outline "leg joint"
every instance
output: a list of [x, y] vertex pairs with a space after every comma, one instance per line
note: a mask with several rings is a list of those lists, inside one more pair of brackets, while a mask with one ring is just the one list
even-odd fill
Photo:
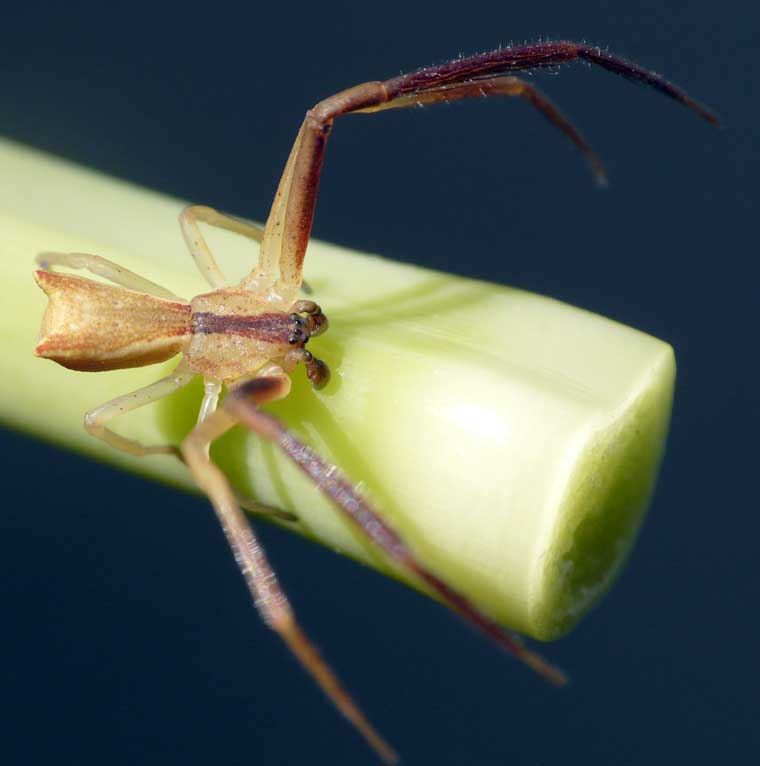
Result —
[[323, 125], [340, 115], [385, 103], [389, 99], [388, 92], [384, 84], [378, 80], [361, 84], [339, 92], [319, 103], [307, 112], [307, 121], [312, 119]]
[[84, 417], [84, 427], [89, 433], [94, 434], [101, 430], [100, 419], [97, 410], [87, 411]]

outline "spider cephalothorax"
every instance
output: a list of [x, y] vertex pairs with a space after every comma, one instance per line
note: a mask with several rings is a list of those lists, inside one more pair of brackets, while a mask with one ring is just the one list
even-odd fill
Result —
[[325, 331], [328, 325], [326, 317], [314, 301], [296, 301], [287, 312], [275, 309], [266, 301], [257, 299], [247, 290], [236, 288], [226, 288], [199, 295], [191, 301], [191, 336], [186, 352], [186, 362], [191, 370], [213, 380], [222, 381], [237, 379], [254, 374], [265, 365], [276, 364], [289, 371], [301, 363], [306, 365], [308, 377], [317, 388], [324, 385], [329, 377], [327, 367], [304, 348], [310, 338]]

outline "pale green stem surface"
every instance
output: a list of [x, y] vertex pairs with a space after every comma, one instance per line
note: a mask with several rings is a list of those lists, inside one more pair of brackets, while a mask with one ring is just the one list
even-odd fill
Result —
[[[670, 345], [612, 321], [538, 295], [425, 270], [312, 241], [306, 263], [306, 276], [331, 322], [330, 332], [309, 344], [329, 365], [334, 375], [328, 388], [315, 393], [298, 370], [291, 397], [268, 408], [357, 482], [430, 567], [504, 624], [544, 640], [566, 632], [603, 594], [622, 565], [651, 496], [667, 433], [675, 369]], [[43, 250], [92, 252], [107, 257], [187, 298], [208, 290], [185, 249], [176, 222], [182, 203], [8, 143], [0, 143], [0, 258], [3, 282], [1, 414], [4, 423], [106, 461], [188, 489], [193, 485], [185, 468], [168, 457], [130, 458], [89, 437], [81, 425], [85, 410], [157, 379], [175, 364], [106, 373], [76, 373], [32, 356], [46, 298], [32, 281], [33, 256]], [[276, 450], [237, 428], [214, 449], [214, 456], [238, 486], [262, 502], [298, 513], [297, 529], [335, 549], [398, 576]], [[197, 385], [134, 413], [114, 425], [122, 434], [150, 443], [179, 442], [195, 423], [203, 389]], [[236, 281], [255, 263], [256, 246], [234, 236], [209, 234], [211, 247]]]

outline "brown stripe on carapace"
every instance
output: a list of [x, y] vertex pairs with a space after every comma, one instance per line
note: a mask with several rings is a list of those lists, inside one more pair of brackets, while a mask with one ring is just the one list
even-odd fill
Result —
[[293, 333], [293, 320], [289, 314], [281, 312], [273, 312], [247, 316], [243, 315], [222, 315], [211, 312], [197, 312], [192, 314], [192, 329], [194, 334], [218, 334], [235, 335], [259, 340], [271, 343], [288, 343]]

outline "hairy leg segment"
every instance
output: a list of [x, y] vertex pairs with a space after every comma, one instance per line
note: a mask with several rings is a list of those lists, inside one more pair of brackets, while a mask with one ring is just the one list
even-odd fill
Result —
[[660, 75], [593, 46], [565, 41], [558, 41], [501, 49], [426, 68], [384, 81], [367, 82], [340, 92], [319, 103], [307, 113], [291, 152], [274, 201], [262, 244], [261, 263], [280, 266], [279, 290], [291, 294], [300, 286], [303, 261], [311, 231], [326, 143], [335, 117], [354, 112], [371, 112], [481, 96], [503, 95], [523, 97], [566, 135], [587, 157], [598, 179], [603, 182], [604, 172], [601, 163], [580, 134], [564, 116], [532, 86], [516, 78], [503, 75], [561, 65], [577, 60], [586, 61], [635, 82], [652, 88], [685, 106], [712, 124], [718, 124], [718, 118], [713, 112]]

